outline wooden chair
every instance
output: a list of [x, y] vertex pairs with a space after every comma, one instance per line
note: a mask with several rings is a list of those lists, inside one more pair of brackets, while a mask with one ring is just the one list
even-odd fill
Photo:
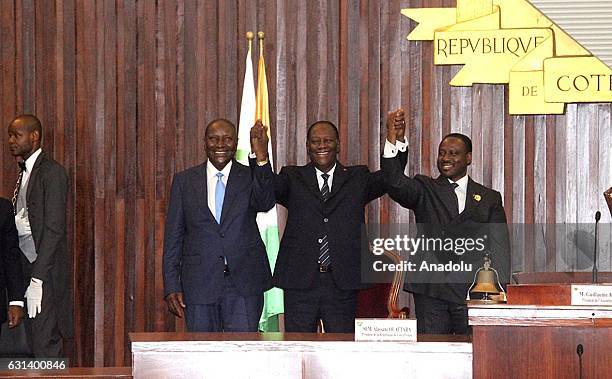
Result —
[[[410, 311], [408, 307], [404, 307], [400, 308], [398, 304], [399, 300], [399, 295], [402, 290], [404, 283], [405, 273], [402, 271], [396, 271], [394, 274], [387, 298], [387, 306], [388, 314], [387, 318], [393, 318], [404, 319], [408, 318], [409, 312]], [[402, 262], [402, 258], [394, 251], [385, 250], [382, 254], [394, 264], [399, 264]], [[323, 333], [325, 332], [322, 320], [319, 320], [318, 333]]]

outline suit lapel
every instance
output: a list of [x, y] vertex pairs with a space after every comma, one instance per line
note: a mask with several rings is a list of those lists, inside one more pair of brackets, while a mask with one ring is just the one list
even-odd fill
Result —
[[437, 192], [441, 201], [447, 210], [451, 220], [455, 218], [459, 215], [458, 210], [458, 200], [453, 188], [447, 178], [440, 176], [435, 180], [440, 189]]
[[237, 196], [240, 192], [246, 179], [248, 179], [246, 174], [248, 170], [246, 168], [235, 161], [233, 161], [226, 186], [221, 218], [221, 225], [225, 222]]
[[29, 176], [28, 181], [26, 195], [26, 201], [30, 198], [30, 194], [32, 190], [33, 186], [29, 184], [33, 183], [39, 172], [39, 169], [42, 163], [43, 159], [45, 159], [45, 153], [46, 152], [42, 151], [41, 152], [37, 158], [33, 166], [32, 171]]
[[466, 220], [471, 219], [474, 212], [480, 204], [483, 195], [478, 186], [472, 179], [468, 177], [468, 183], [466, 193], [466, 198], [465, 207], [464, 211], [453, 220], [453, 223], [460, 223]]
[[314, 166], [310, 163], [306, 165], [301, 167], [300, 166], [299, 174], [299, 178], [305, 186], [315, 197], [320, 199], [321, 196], [317, 178]]
[[216, 221], [208, 206], [208, 195], [207, 182], [208, 184], [207, 176], [206, 163], [203, 163], [196, 168], [193, 180], [191, 181], [192, 189], [196, 195], [196, 198], [198, 203], [198, 207], [203, 210], [206, 216], [210, 219], [216, 224]]
[[[300, 180], [304, 183], [306, 188], [316, 197], [320, 199], [321, 197], [321, 193], [315, 168], [311, 162], [300, 169]], [[340, 190], [346, 182], [350, 175], [348, 169], [338, 162], [337, 163], [332, 180], [331, 190], [328, 201], [334, 197]]]
[[338, 162], [337, 163], [334, 173], [332, 185], [330, 195], [328, 201], [334, 197], [338, 193], [339, 193], [342, 187], [346, 182], [349, 177], [349, 173], [347, 168], [343, 166]]
[[468, 178], [468, 184], [467, 189], [465, 209], [462, 214], [468, 215], [476, 209], [480, 204], [482, 197], [482, 193], [479, 192], [476, 183], [470, 178]]

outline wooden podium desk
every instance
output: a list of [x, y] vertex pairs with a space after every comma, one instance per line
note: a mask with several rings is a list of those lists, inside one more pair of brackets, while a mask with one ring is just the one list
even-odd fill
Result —
[[[496, 304], [498, 305], [469, 305], [469, 322], [473, 329], [473, 368], [474, 378], [536, 378], [540, 379], [555, 378], [612, 378], [612, 307], [596, 307], [551, 305], [545, 306]], [[580, 373], [581, 367], [577, 351], [578, 345], [582, 345], [582, 377]]]
[[355, 342], [352, 334], [253, 333], [131, 333], [134, 378], [271, 378], [282, 379], [305, 378], [429, 378], [472, 378], [472, 345], [467, 337], [439, 336], [419, 336], [419, 342]]

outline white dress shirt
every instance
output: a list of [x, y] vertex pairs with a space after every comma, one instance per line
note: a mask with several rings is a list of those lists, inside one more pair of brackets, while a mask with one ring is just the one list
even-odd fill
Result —
[[[332, 189], [333, 176], [335, 171], [336, 165], [335, 163], [334, 165], [327, 173], [329, 176], [327, 180], [327, 182], [329, 189], [329, 193], [331, 193]], [[318, 185], [320, 191], [323, 185], [323, 179], [321, 175], [325, 173], [315, 167], [315, 169]]]
[[[459, 185], [454, 190], [458, 200], [458, 209], [459, 213], [463, 212], [465, 208], [467, 194], [468, 176], [469, 175], [465, 175], [465, 176], [455, 182]], [[450, 183], [454, 182], [452, 180], [448, 179]]]
[[39, 148], [25, 161], [26, 169], [23, 174], [21, 184], [21, 188], [23, 188], [28, 182], [29, 177], [33, 169], [33, 167], [38, 157], [41, 153], [42, 152], [41, 148]]
[[383, 153], [383, 158], [393, 158], [398, 154], [398, 150], [400, 152], [405, 152], [407, 149], [407, 141], [405, 136], [403, 141], [401, 141], [397, 140], [395, 145], [390, 142], [391, 141], [386, 140]]

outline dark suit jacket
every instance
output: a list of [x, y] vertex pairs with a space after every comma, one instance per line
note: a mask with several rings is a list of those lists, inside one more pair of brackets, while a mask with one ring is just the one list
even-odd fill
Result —
[[70, 272], [70, 261], [68, 257], [66, 234], [66, 204], [68, 185], [68, 178], [64, 168], [58, 163], [52, 159], [43, 151], [36, 160], [29, 178], [26, 197], [29, 220], [36, 250], [38, 256], [32, 267], [32, 276], [43, 281], [43, 290], [48, 289], [53, 290], [54, 304], [58, 313], [58, 323], [61, 334], [65, 337], [71, 337], [73, 329], [73, 313], [71, 303], [72, 298], [69, 284]]
[[[506, 224], [506, 218], [500, 193], [483, 186], [469, 178], [465, 208], [460, 215], [457, 209], [457, 198], [453, 188], [446, 177], [433, 178], [417, 174], [414, 178], [405, 176], [402, 162], [407, 154], [405, 151], [394, 158], [382, 159], [381, 166], [389, 185], [388, 191], [391, 198], [404, 207], [413, 210], [417, 224], [425, 230], [425, 236], [445, 236], [460, 237], [465, 234], [469, 236], [479, 234], [487, 234], [487, 247], [492, 253], [493, 266], [500, 270], [502, 283], [507, 282], [509, 267], [509, 241]], [[464, 303], [469, 283], [441, 283], [435, 284], [417, 283], [419, 284], [407, 283], [406, 290], [457, 303]], [[483, 260], [473, 258], [475, 264], [474, 270], [481, 266]], [[410, 273], [406, 277], [410, 281]]]
[[173, 180], [165, 228], [163, 263], [164, 297], [171, 293], [183, 292], [185, 304], [207, 304], [214, 303], [222, 293], [224, 286], [224, 261], [222, 257], [226, 257], [234, 284], [242, 296], [261, 294], [271, 287], [271, 276], [269, 263], [256, 221], [257, 212], [267, 211], [275, 205], [272, 181], [272, 172], [269, 164], [260, 167], [255, 164], [250, 168], [233, 161], [226, 188], [220, 226], [208, 208], [207, 191], [206, 162], [200, 165], [176, 174]]
[[314, 288], [318, 273], [319, 239], [327, 233], [328, 237], [333, 278], [337, 286], [342, 289], [355, 289], [364, 288], [361, 279], [361, 271], [362, 227], [365, 223], [365, 207], [368, 202], [381, 196], [387, 191], [382, 172], [371, 173], [366, 166], [357, 166], [345, 167], [338, 162], [334, 173], [330, 196], [326, 203], [322, 201], [314, 166], [310, 163], [304, 166], [290, 166], [282, 168], [280, 173], [275, 177], [274, 185], [277, 202], [288, 209], [288, 218], [280, 246], [274, 274], [274, 283], [276, 287], [299, 289]]
[[14, 219], [14, 214], [12, 204], [6, 199], [0, 198], [0, 325], [7, 320], [7, 306], [9, 301], [24, 301], [25, 287], [20, 258], [21, 254], [17, 232]]

